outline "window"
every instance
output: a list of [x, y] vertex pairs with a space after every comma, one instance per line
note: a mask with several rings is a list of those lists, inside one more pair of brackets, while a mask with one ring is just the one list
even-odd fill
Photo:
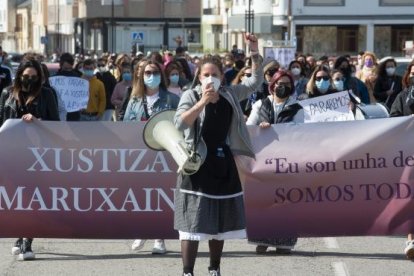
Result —
[[345, 0], [305, 0], [304, 6], [345, 6]]
[[391, 33], [392, 38], [391, 39], [391, 51], [394, 52], [402, 52], [404, 47], [405, 47], [405, 41], [408, 41], [413, 40], [414, 37], [413, 30], [412, 26], [392, 26]]
[[337, 27], [337, 52], [341, 53], [342, 52], [356, 52], [358, 48], [358, 27], [356, 26], [348, 26], [340, 27], [341, 26]]
[[303, 26], [296, 26], [296, 42], [297, 52], [303, 52], [303, 45], [304, 31]]
[[23, 28], [23, 19], [22, 14], [17, 14], [16, 17], [16, 23], [15, 32], [21, 32]]
[[414, 1], [412, 0], [379, 0], [379, 5], [382, 6], [414, 6]]

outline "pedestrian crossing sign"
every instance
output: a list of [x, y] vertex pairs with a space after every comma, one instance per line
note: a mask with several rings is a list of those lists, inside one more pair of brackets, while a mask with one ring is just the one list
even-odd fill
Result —
[[143, 42], [144, 38], [144, 33], [142, 32], [133, 32], [131, 33], [133, 42], [138, 43], [143, 43], [144, 41]]

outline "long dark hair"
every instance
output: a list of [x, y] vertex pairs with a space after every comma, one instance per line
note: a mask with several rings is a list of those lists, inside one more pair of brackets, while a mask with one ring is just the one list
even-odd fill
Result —
[[386, 72], [386, 64], [389, 62], [393, 62], [394, 66], [396, 67], [397, 65], [396, 60], [393, 58], [387, 58], [387, 59], [379, 64], [378, 69], [378, 79], [386, 79], [388, 76]]
[[410, 79], [411, 69], [414, 65], [414, 59], [407, 67], [403, 77], [402, 80], [402, 84], [404, 89], [410, 86], [411, 85], [410, 83]]
[[14, 97], [21, 106], [22, 102], [22, 98], [21, 95], [23, 86], [22, 85], [22, 80], [23, 72], [28, 68], [34, 68], [37, 73], [37, 79], [31, 87], [30, 91], [28, 91], [28, 95], [25, 100], [25, 104], [27, 105], [31, 103], [40, 95], [41, 91], [42, 83], [43, 79], [43, 75], [40, 63], [33, 59], [29, 60], [26, 60], [21, 63], [18, 68], [16, 72], [14, 83], [12, 90], [13, 99]]

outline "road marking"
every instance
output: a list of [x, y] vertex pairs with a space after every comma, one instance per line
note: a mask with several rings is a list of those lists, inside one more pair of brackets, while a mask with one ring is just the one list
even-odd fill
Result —
[[331, 237], [327, 237], [323, 239], [325, 240], [324, 241], [327, 248], [334, 249], [338, 249], [339, 247], [339, 245], [336, 239], [336, 238]]
[[347, 276], [351, 275], [349, 274], [346, 266], [344, 262], [334, 262], [330, 264], [332, 265], [335, 275], [336, 276]]

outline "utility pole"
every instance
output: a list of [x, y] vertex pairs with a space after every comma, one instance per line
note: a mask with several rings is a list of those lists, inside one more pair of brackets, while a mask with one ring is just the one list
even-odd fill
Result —
[[115, 53], [114, 44], [114, 38], [115, 40], [114, 35], [114, 0], [112, 0], [111, 5], [111, 49], [112, 53]]
[[248, 3], [248, 9], [249, 10], [245, 11], [245, 30], [250, 33], [254, 33], [254, 10], [251, 9], [251, 4], [252, 0], [249, 0]]

